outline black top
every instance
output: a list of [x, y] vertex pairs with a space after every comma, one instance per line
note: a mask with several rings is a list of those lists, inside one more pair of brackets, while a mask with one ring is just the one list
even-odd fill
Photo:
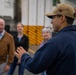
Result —
[[15, 44], [15, 48], [18, 49], [16, 48], [21, 46], [27, 51], [28, 51], [29, 45], [29, 40], [27, 36], [25, 35], [24, 34], [19, 42], [18, 37], [18, 35], [16, 35], [14, 36]]

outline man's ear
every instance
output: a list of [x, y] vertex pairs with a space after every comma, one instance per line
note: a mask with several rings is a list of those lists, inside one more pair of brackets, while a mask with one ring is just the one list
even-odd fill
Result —
[[62, 15], [61, 18], [61, 23], [63, 23], [66, 19], [65, 15]]

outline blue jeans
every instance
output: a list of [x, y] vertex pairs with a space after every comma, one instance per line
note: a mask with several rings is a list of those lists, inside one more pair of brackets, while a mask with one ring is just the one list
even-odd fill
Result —
[[19, 72], [18, 70], [19, 74], [19, 75], [23, 75], [24, 73], [24, 68], [20, 65], [22, 64], [17, 64], [18, 60], [16, 56], [15, 55], [14, 60], [10, 67], [10, 70], [9, 70], [7, 75], [13, 75], [13, 74], [15, 70], [17, 65], [19, 65]]

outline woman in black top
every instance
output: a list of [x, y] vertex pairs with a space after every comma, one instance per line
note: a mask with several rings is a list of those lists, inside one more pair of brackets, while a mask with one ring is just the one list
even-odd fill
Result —
[[17, 47], [21, 46], [27, 51], [28, 51], [29, 45], [28, 37], [27, 36], [23, 34], [24, 35], [17, 37], [19, 36], [14, 36], [15, 44], [16, 50], [17, 48]]
[[[21, 46], [27, 51], [28, 51], [29, 45], [29, 40], [27, 36], [23, 34], [23, 25], [19, 22], [17, 25], [17, 30], [18, 34], [14, 36], [15, 44], [15, 48], [18, 49], [16, 48]], [[15, 57], [14, 56], [14, 60], [12, 64], [8, 73], [8, 75], [13, 75], [14, 72], [17, 65], [19, 65], [19, 75], [23, 75], [24, 73], [24, 68], [21, 66], [20, 61], [21, 60], [19, 60]]]

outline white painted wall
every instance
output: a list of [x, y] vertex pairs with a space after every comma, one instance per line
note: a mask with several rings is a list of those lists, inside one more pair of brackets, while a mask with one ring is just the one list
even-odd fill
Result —
[[11, 16], [13, 18], [14, 11], [13, 6], [12, 2], [13, 3], [12, 1], [14, 0], [0, 0], [0, 16]]
[[[47, 18], [44, 14], [44, 13], [49, 12], [50, 12], [56, 7], [52, 5], [53, 0], [22, 0], [22, 23], [25, 25], [33, 25], [37, 26], [35, 25], [42, 26], [48, 27], [49, 26], [50, 27], [51, 26], [52, 28], [51, 19]], [[66, 3], [71, 5], [75, 7], [76, 7], [75, 2], [76, 4], [76, 1], [74, 0], [70, 1], [72, 0], [60, 0], [62, 4], [63, 3]]]
[[25, 25], [29, 25], [29, 0], [22, 0], [22, 19], [21, 19], [23, 24]]
[[[45, 13], [51, 12], [54, 8], [54, 6], [52, 4], [52, 0], [46, 0], [45, 3]], [[45, 15], [44, 22], [45, 27], [52, 27], [51, 20], [52, 19], [50, 19], [46, 16]]]
[[44, 26], [49, 26], [50, 24], [50, 19], [49, 19], [46, 17], [45, 17], [44, 13], [47, 12], [51, 11], [52, 7], [52, 2], [51, 1], [53, 0], [22, 0], [22, 23], [25, 25], [33, 25], [37, 26], [35, 25]]
[[38, 5], [37, 8], [37, 25], [44, 25], [44, 13], [43, 15], [44, 11], [44, 8], [45, 10], [44, 5], [44, 0], [38, 0], [37, 5]]
[[29, 17], [28, 15], [29, 19], [29, 25], [36, 25], [36, 18], [37, 20], [36, 16], [37, 12], [36, 10], [37, 6], [36, 2], [37, 4], [37, 0], [29, 0]]

